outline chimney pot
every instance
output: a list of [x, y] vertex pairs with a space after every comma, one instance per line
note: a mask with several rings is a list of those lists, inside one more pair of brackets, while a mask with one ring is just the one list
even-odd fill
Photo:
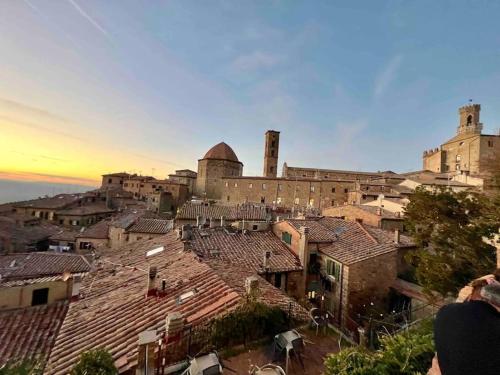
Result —
[[400, 242], [400, 233], [399, 229], [396, 229], [394, 232], [394, 242], [397, 244], [401, 243]]
[[225, 217], [223, 216], [222, 215], [220, 220], [221, 224], [221, 227], [225, 227]]

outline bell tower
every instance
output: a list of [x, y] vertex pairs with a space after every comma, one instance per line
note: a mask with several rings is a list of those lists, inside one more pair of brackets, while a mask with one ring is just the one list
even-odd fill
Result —
[[480, 121], [480, 112], [481, 108], [480, 104], [470, 104], [459, 108], [459, 113], [460, 123], [457, 129], [457, 134], [481, 134], [483, 125]]
[[264, 164], [263, 177], [276, 177], [277, 175], [278, 156], [279, 148], [279, 141], [280, 131], [268, 130], [265, 134], [265, 145]]

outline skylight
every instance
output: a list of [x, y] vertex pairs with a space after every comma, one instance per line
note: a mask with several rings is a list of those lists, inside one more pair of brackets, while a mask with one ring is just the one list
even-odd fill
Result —
[[160, 253], [164, 251], [164, 247], [163, 246], [147, 251], [146, 253], [146, 257], [152, 256]]
[[196, 289], [193, 289], [193, 290], [186, 292], [180, 295], [177, 299], [177, 304], [181, 304], [192, 298], [195, 294], [196, 293]]

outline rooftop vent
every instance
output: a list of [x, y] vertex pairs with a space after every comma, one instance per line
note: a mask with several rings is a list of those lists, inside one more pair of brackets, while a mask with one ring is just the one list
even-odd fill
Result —
[[214, 248], [209, 250], [210, 256], [216, 256], [220, 255], [220, 250], [218, 248]]

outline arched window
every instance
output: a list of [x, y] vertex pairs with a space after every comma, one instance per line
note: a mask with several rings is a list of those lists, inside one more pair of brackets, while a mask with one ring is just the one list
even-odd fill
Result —
[[467, 118], [467, 126], [470, 126], [472, 123], [472, 115], [469, 115]]

